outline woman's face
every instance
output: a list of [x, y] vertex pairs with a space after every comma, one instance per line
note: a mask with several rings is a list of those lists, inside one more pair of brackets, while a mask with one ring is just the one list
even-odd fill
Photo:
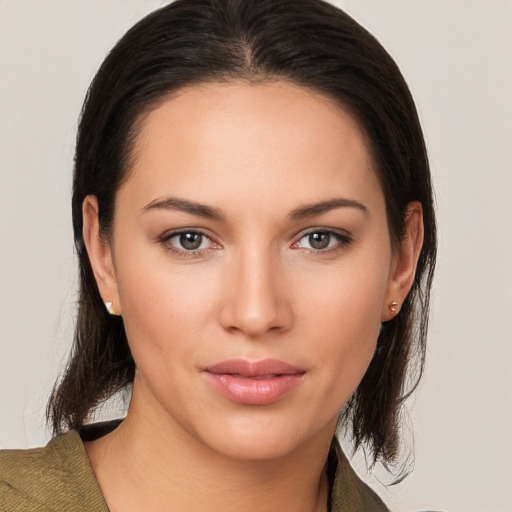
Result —
[[[118, 191], [112, 237], [101, 258], [92, 257], [102, 297], [122, 314], [129, 342], [138, 370], [132, 407], [162, 425], [218, 452], [237, 458], [255, 459], [280, 456], [303, 444], [331, 438], [340, 409], [355, 390], [373, 357], [381, 321], [389, 320], [388, 304], [392, 301], [396, 263], [388, 231], [384, 197], [361, 132], [353, 119], [324, 97], [302, 88], [284, 83], [260, 85], [232, 84], [195, 86], [180, 91], [151, 112], [144, 121], [128, 178]], [[85, 213], [95, 210], [88, 202]]]

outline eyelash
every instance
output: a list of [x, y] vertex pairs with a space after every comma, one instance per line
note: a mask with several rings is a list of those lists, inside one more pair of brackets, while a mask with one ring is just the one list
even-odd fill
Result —
[[183, 257], [196, 257], [204, 253], [204, 251], [212, 250], [212, 248], [191, 250], [180, 249], [170, 243], [173, 238], [188, 234], [192, 234], [199, 235], [208, 240], [215, 246], [213, 250], [220, 248], [220, 245], [213, 241], [212, 238], [201, 230], [196, 228], [188, 228], [186, 229], [178, 230], [162, 235], [157, 241], [168, 251]]
[[[194, 229], [188, 228], [167, 233], [158, 238], [158, 242], [168, 251], [183, 257], [196, 257], [204, 253], [204, 251], [216, 250], [222, 246], [213, 241], [211, 237], [199, 229]], [[304, 249], [308, 252], [317, 255], [323, 255], [341, 250], [351, 244], [353, 240], [351, 236], [345, 232], [340, 232], [336, 230], [327, 228], [313, 228], [301, 234], [297, 241], [290, 246], [295, 249]], [[180, 249], [170, 243], [172, 239], [185, 234], [192, 234], [199, 235], [210, 241], [215, 247], [211, 247], [200, 249], [190, 250]], [[338, 242], [335, 246], [323, 249], [305, 248], [298, 246], [300, 241], [314, 234], [326, 234], [330, 236], [334, 236]]]
[[[309, 252], [316, 255], [324, 255], [341, 250], [345, 248], [353, 242], [353, 237], [346, 232], [342, 232], [329, 228], [313, 228], [304, 233], [302, 233], [298, 241], [293, 243], [292, 246], [296, 245], [302, 240], [314, 234], [326, 234], [332, 236], [337, 239], [338, 243], [334, 246], [329, 248], [323, 249], [305, 249]], [[297, 247], [297, 249], [301, 249], [301, 247]]]

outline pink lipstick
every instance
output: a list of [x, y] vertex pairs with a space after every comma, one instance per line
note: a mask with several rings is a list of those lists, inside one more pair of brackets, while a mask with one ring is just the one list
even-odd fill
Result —
[[239, 359], [234, 359], [219, 363], [205, 369], [204, 372], [213, 388], [226, 398], [235, 402], [246, 405], [265, 405], [273, 403], [279, 400], [291, 391], [300, 383], [305, 371], [284, 362], [271, 359], [253, 362]]

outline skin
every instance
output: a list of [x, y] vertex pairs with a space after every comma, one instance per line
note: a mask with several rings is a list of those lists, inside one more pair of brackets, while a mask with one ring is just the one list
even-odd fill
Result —
[[[373, 356], [381, 322], [391, 320], [390, 302], [402, 303], [411, 287], [422, 239], [421, 206], [411, 202], [405, 239], [399, 247], [391, 248], [384, 197], [363, 137], [356, 122], [327, 98], [298, 86], [282, 83], [252, 85], [236, 83], [196, 86], [180, 90], [144, 118], [128, 177], [118, 192], [112, 233], [107, 241], [98, 233], [97, 202], [93, 196], [84, 201], [84, 237], [101, 295], [123, 319], [137, 369], [132, 400], [126, 420], [114, 432], [85, 446], [110, 510], [224, 510], [327, 510], [328, 489], [324, 466], [340, 409], [356, 389]], [[213, 389], [202, 371], [207, 366], [233, 358], [250, 360], [279, 359], [305, 371], [297, 387], [273, 404], [247, 405], [232, 402]], [[187, 254], [174, 230], [203, 233], [200, 249]], [[297, 209], [340, 198], [359, 203], [327, 208], [298, 216]], [[217, 215], [215, 219], [180, 209], [176, 199], [208, 206]], [[311, 231], [329, 240], [326, 249], [312, 247]]]

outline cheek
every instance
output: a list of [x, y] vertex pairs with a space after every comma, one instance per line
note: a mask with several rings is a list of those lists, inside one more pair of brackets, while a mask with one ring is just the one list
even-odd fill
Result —
[[212, 339], [210, 330], [216, 285], [212, 276], [206, 280], [191, 265], [173, 272], [163, 267], [150, 266], [146, 268], [139, 265], [137, 272], [121, 275], [119, 281], [125, 327], [129, 345], [138, 370], [145, 383], [144, 389], [148, 390], [150, 394], [144, 394], [144, 400], [157, 400], [163, 410], [170, 411], [173, 417], [180, 418], [187, 410], [192, 417], [196, 412], [190, 410], [190, 404], [198, 404], [199, 390], [195, 387], [196, 381], [190, 378], [198, 374], [198, 354], [204, 353], [204, 338]]
[[[302, 302], [301, 322], [303, 330], [316, 339], [313, 355], [318, 362], [317, 366], [324, 388], [333, 390], [329, 398], [333, 412], [345, 403], [355, 390], [363, 377], [374, 354], [381, 324], [381, 313], [388, 282], [387, 267], [383, 266], [381, 259], [362, 258], [360, 265], [342, 265], [328, 276], [317, 276], [316, 281], [309, 275], [304, 287], [310, 291]], [[314, 286], [313, 282], [322, 283], [322, 287]]]
[[210, 324], [214, 314], [214, 300], [217, 294], [217, 280], [215, 275], [193, 264], [174, 267], [167, 262], [165, 257], [149, 258], [134, 254], [131, 259], [122, 262], [116, 270], [120, 299], [127, 336], [135, 360], [139, 366], [144, 359], [155, 358], [155, 363], [177, 360], [176, 355], [181, 354], [185, 356], [192, 353], [199, 343], [206, 325]]
[[368, 254], [355, 253], [338, 264], [320, 269], [316, 269], [312, 266], [304, 268], [299, 278], [301, 282], [297, 287], [302, 293], [296, 295], [297, 301], [301, 303], [301, 311], [297, 316], [301, 318], [305, 318], [317, 323], [318, 328], [332, 329], [346, 335], [352, 333], [355, 338], [365, 339], [368, 334], [378, 332], [383, 302], [386, 295], [389, 278], [390, 256], [384, 262], [378, 251], [374, 251]]
[[380, 303], [363, 294], [352, 293], [342, 295], [337, 302], [338, 307], [327, 308], [323, 311], [316, 311], [316, 323], [324, 321], [323, 335], [317, 349], [322, 358], [326, 377], [337, 383], [340, 389], [346, 386], [345, 399], [351, 395], [364, 375], [375, 350], [380, 327]]
[[315, 348], [315, 356], [318, 362], [312, 375], [318, 382], [318, 392], [311, 398], [311, 402], [318, 404], [317, 416], [325, 421], [338, 416], [340, 411], [356, 390], [364, 376], [373, 357], [376, 347], [380, 324], [374, 322], [364, 323], [367, 318], [350, 318], [340, 315], [337, 322]]

